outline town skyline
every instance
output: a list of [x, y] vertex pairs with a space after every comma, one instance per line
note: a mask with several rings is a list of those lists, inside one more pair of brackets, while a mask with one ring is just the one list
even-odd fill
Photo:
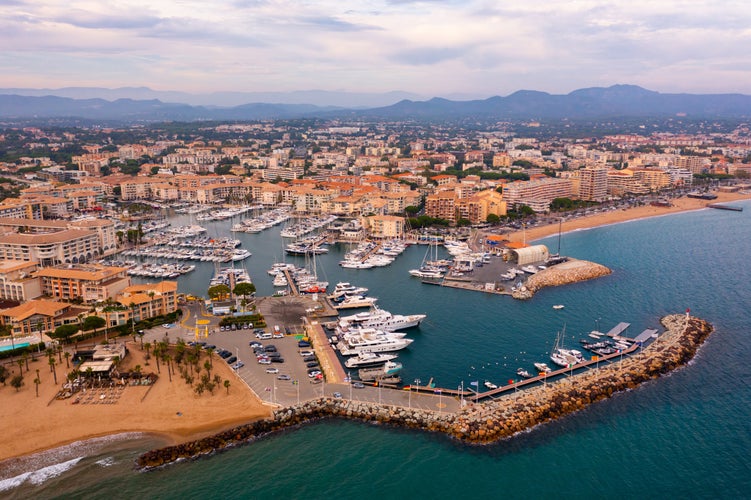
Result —
[[710, 2], [615, 3], [606, 6], [600, 2], [547, 2], [543, 8], [536, 5], [497, 6], [478, 1], [385, 1], [348, 3], [346, 7], [330, 1], [304, 5], [288, 2], [254, 1], [227, 1], [217, 4], [128, 1], [113, 5], [78, 1], [64, 7], [49, 1], [33, 2], [17, 0], [1, 7], [4, 54], [0, 58], [0, 88], [141, 87], [198, 94], [220, 91], [258, 92], [319, 90], [376, 93], [399, 91], [421, 96], [474, 99], [507, 94], [524, 89], [563, 95], [579, 88], [627, 83], [666, 93], [751, 93], [751, 84], [745, 76], [751, 62], [744, 48], [748, 46], [747, 26], [751, 13], [738, 11], [727, 17]]

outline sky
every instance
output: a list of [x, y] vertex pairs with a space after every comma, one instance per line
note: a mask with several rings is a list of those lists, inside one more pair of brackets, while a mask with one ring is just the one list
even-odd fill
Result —
[[320, 89], [334, 91], [363, 92], [407, 91], [427, 96], [504, 96], [521, 89], [563, 94], [580, 88], [632, 84], [662, 92], [751, 94], [751, 4], [745, 0], [614, 0], [609, 2], [581, 0], [322, 0], [1, 0], [0, 11], [0, 88], [120, 87], [138, 86], [195, 93], [222, 91], [266, 92]]

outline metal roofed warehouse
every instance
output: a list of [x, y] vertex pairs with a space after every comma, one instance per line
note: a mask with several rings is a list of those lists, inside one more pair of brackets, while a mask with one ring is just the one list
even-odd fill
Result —
[[516, 257], [517, 265], [524, 265], [537, 262], [546, 261], [549, 256], [549, 249], [544, 245], [534, 245], [526, 247], [513, 249], [511, 251]]

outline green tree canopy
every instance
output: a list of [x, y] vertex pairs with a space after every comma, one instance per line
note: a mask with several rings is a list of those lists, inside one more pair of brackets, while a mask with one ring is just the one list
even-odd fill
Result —
[[256, 292], [256, 288], [254, 284], [245, 282], [241, 282], [243, 283], [238, 283], [232, 291], [235, 295], [239, 295], [245, 297], [253, 294]]
[[79, 325], [75, 324], [65, 324], [67, 325], [62, 325], [56, 328], [52, 335], [54, 338], [61, 339], [66, 339], [70, 337], [79, 331]]
[[104, 327], [106, 324], [106, 320], [98, 316], [89, 316], [84, 319], [83, 324], [83, 330], [95, 330]]
[[208, 296], [212, 299], [217, 299], [230, 294], [230, 288], [226, 285], [221, 284], [210, 287], [207, 292]]

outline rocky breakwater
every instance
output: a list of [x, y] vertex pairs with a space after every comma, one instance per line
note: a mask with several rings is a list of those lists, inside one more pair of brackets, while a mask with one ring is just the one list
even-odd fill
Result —
[[666, 330], [660, 337], [639, 352], [577, 375], [516, 392], [493, 401], [470, 405], [455, 413], [446, 413], [330, 398], [321, 398], [274, 411], [270, 418], [249, 423], [210, 437], [147, 452], [138, 458], [137, 467], [144, 469], [158, 467], [183, 459], [193, 458], [252, 441], [263, 435], [324, 418], [343, 418], [376, 424], [381, 424], [444, 433], [466, 443], [477, 444], [493, 443], [538, 425], [578, 411], [593, 403], [610, 397], [615, 393], [627, 390], [686, 364], [713, 330], [710, 324], [700, 319], [681, 315], [671, 315], [660, 320]]
[[452, 436], [465, 442], [482, 444], [495, 442], [538, 425], [578, 411], [593, 403], [610, 397], [615, 393], [634, 388], [641, 383], [656, 378], [685, 364], [694, 356], [698, 348], [713, 330], [710, 324], [698, 318], [688, 318], [684, 315], [665, 316], [661, 321], [666, 330], [659, 338], [642, 351], [593, 370], [519, 392], [496, 401], [475, 405], [458, 413], [450, 432]]
[[377, 424], [382, 424], [438, 432], [450, 433], [451, 426], [454, 418], [453, 414], [390, 406], [325, 397], [277, 410], [269, 418], [253, 422], [198, 440], [150, 451], [137, 458], [137, 466], [142, 469], [150, 469], [181, 460], [195, 458], [250, 442], [264, 435], [325, 418], [342, 418]]
[[540, 271], [528, 278], [523, 287], [512, 292], [512, 297], [519, 299], [530, 299], [537, 291], [546, 287], [557, 286], [584, 281], [608, 275], [613, 272], [605, 266], [589, 261], [571, 259], [567, 261]]

